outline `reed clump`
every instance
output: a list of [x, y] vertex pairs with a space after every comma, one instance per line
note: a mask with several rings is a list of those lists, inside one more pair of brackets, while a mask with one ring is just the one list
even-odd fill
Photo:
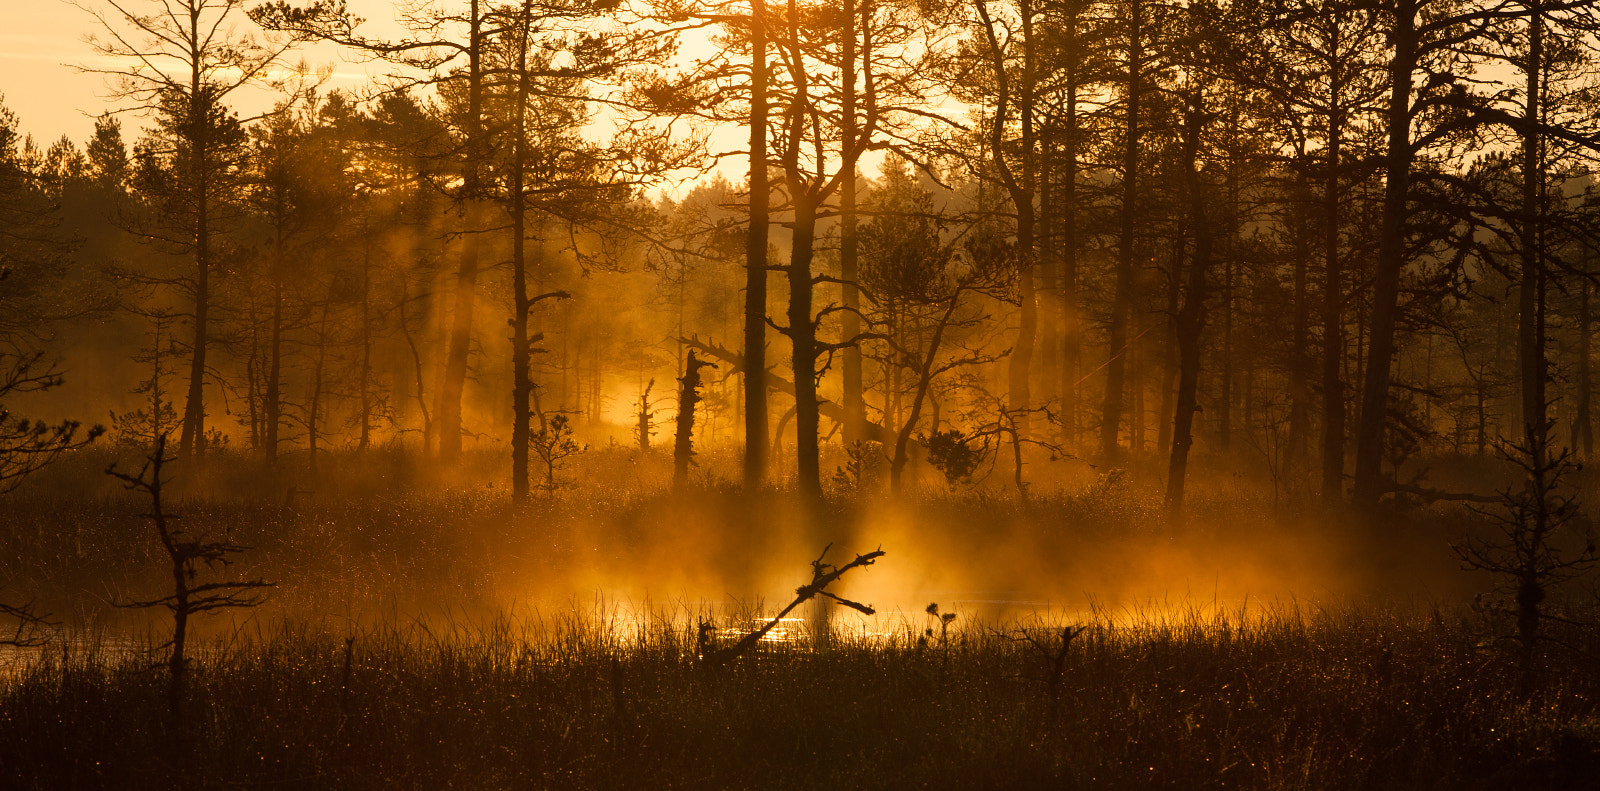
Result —
[[[377, 626], [343, 632], [295, 623], [203, 644], [195, 652], [183, 735], [171, 733], [162, 679], [142, 652], [74, 640], [15, 663], [0, 688], [0, 787], [23, 789], [277, 786], [302, 788], [1240, 788], [1581, 788], [1600, 767], [1600, 675], [1566, 666], [1529, 698], [1516, 694], [1517, 658], [1468, 617], [1354, 605], [1335, 610], [1290, 607], [1254, 612], [1093, 613], [1073, 630], [1060, 656], [1016, 635], [1062, 635], [1063, 623], [1047, 614], [1009, 623], [955, 622], [943, 649], [930, 650], [912, 613], [887, 632], [843, 630], [818, 651], [807, 639], [769, 641], [717, 673], [706, 673], [698, 644], [703, 612], [627, 614], [601, 609], [443, 625]], [[723, 624], [755, 621], [722, 612]]]

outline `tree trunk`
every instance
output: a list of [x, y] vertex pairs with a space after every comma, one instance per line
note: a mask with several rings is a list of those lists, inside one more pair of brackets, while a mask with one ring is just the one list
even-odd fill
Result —
[[813, 196], [803, 188], [795, 191], [793, 233], [790, 261], [787, 271], [789, 290], [788, 331], [792, 346], [791, 365], [795, 389], [796, 461], [797, 486], [803, 495], [820, 499], [822, 493], [820, 479], [819, 434], [820, 427], [816, 364], [817, 355], [816, 326], [812, 317], [812, 265], [817, 207]]
[[[1035, 401], [1057, 412], [1060, 402], [1059, 385], [1061, 381], [1060, 366], [1062, 310], [1059, 282], [1059, 245], [1052, 233], [1052, 221], [1057, 211], [1054, 178], [1057, 173], [1053, 136], [1042, 128], [1038, 131], [1035, 190], [1038, 205], [1035, 214], [1035, 288], [1038, 295], [1039, 317], [1035, 346], [1039, 357], [1034, 378], [1040, 385], [1044, 395]], [[1052, 435], [1060, 433], [1052, 428]]]
[[1160, 385], [1161, 397], [1158, 410], [1158, 425], [1157, 454], [1170, 453], [1173, 425], [1165, 419], [1167, 415], [1173, 414], [1176, 382], [1179, 377], [1180, 362], [1179, 339], [1180, 326], [1178, 321], [1183, 274], [1183, 258], [1188, 234], [1187, 223], [1180, 225], [1174, 239], [1168, 271], [1168, 289], [1166, 306], [1168, 319], [1168, 328], [1165, 341]]
[[250, 431], [250, 448], [260, 452], [264, 443], [264, 430], [263, 419], [265, 356], [262, 336], [262, 321], [259, 314], [260, 304], [253, 292], [248, 300], [249, 348], [249, 353], [245, 361], [247, 406]]
[[186, 658], [187, 624], [190, 609], [187, 582], [184, 578], [186, 570], [181, 563], [173, 563], [175, 589], [173, 605], [174, 623], [174, 634], [168, 663], [169, 675], [168, 702], [170, 715], [174, 723], [181, 729], [183, 722], [181, 715], [186, 686]]
[[1306, 452], [1309, 418], [1309, 331], [1310, 311], [1308, 299], [1308, 272], [1311, 253], [1309, 219], [1311, 201], [1306, 158], [1302, 156], [1296, 168], [1294, 266], [1293, 275], [1294, 325], [1292, 330], [1289, 393], [1290, 403], [1288, 440], [1285, 455], [1285, 466], [1297, 490], [1301, 480], [1302, 463]]
[[530, 497], [529, 463], [531, 414], [530, 401], [531, 390], [529, 318], [532, 307], [527, 285], [526, 246], [526, 202], [524, 190], [526, 131], [526, 109], [528, 85], [526, 26], [532, 23], [525, 18], [520, 20], [524, 37], [519, 46], [517, 80], [512, 128], [512, 159], [509, 189], [511, 227], [513, 304], [512, 327], [513, 382], [512, 429], [512, 499], [514, 503], [525, 503]]
[[265, 451], [268, 462], [275, 466], [278, 460], [281, 414], [282, 351], [284, 308], [284, 285], [282, 235], [281, 228], [276, 237], [274, 246], [272, 307], [264, 410], [265, 416]]
[[1021, 95], [1017, 102], [1022, 130], [1021, 175], [1017, 177], [1006, 157], [1006, 120], [1013, 100], [1005, 57], [985, 0], [973, 0], [982, 23], [995, 80], [996, 101], [989, 131], [990, 157], [1016, 213], [1017, 282], [1020, 311], [1018, 337], [1012, 348], [1008, 370], [1008, 410], [1014, 413], [1020, 431], [1027, 432], [1031, 362], [1037, 329], [1037, 298], [1033, 276], [1035, 217], [1033, 98], [1033, 15], [1030, 0], [1022, 0], [1019, 6], [1024, 42]]
[[430, 443], [430, 438], [434, 435], [435, 427], [427, 403], [425, 384], [424, 366], [419, 346], [411, 330], [406, 308], [410, 301], [409, 285], [405, 284], [396, 307], [401, 334], [405, 340], [412, 359], [416, 403], [423, 420], [423, 448], [425, 453]]
[[447, 356], [435, 408], [436, 439], [440, 460], [452, 461], [458, 458], [462, 449], [462, 402], [469, 361], [470, 343], [474, 320], [479, 244], [477, 229], [478, 210], [474, 204], [467, 209], [467, 230], [463, 239], [454, 292], [453, 319], [447, 347]]
[[[1323, 412], [1321, 496], [1324, 506], [1330, 506], [1344, 497], [1345, 416], [1346, 410], [1343, 370], [1345, 350], [1344, 329], [1344, 278], [1339, 248], [1340, 219], [1339, 177], [1343, 116], [1336, 110], [1330, 113], [1323, 204], [1325, 230], [1324, 249], [1324, 290], [1322, 310], [1323, 336], [1322, 378]], [[1330, 56], [1330, 68], [1334, 77], [1330, 101], [1337, 101], [1336, 91], [1341, 91], [1336, 56]]]
[[373, 403], [372, 390], [372, 372], [373, 320], [370, 305], [371, 271], [371, 240], [365, 213], [363, 219], [363, 251], [360, 288], [361, 332], [361, 354], [359, 390], [360, 413], [358, 443], [358, 450], [366, 451], [370, 444]]
[[194, 220], [194, 251], [196, 263], [196, 274], [194, 284], [194, 329], [188, 390], [180, 438], [180, 455], [204, 455], [204, 382], [208, 341], [210, 256], [209, 197], [209, 164], [207, 160], [209, 109], [200, 69], [200, 62], [197, 57], [193, 62], [190, 86], [190, 140]]
[[1584, 276], [1579, 283], [1579, 305], [1576, 376], [1576, 406], [1573, 444], [1581, 452], [1583, 461], [1593, 458], [1592, 378], [1591, 357], [1592, 318], [1590, 304], [1592, 285]]
[[745, 439], [743, 473], [745, 487], [753, 491], [765, 482], [767, 461], [768, 407], [764, 373], [766, 369], [766, 323], [768, 220], [769, 192], [766, 149], [767, 129], [767, 84], [765, 0], [751, 0], [751, 37], [752, 55], [750, 121], [749, 225], [746, 248], [746, 285], [744, 323], [744, 431]]
[[479, 250], [479, 233], [483, 225], [480, 199], [485, 155], [482, 122], [482, 64], [483, 34], [479, 0], [472, 0], [470, 10], [470, 32], [468, 68], [468, 113], [465, 145], [464, 178], [462, 189], [465, 212], [465, 225], [460, 258], [456, 275], [454, 311], [445, 364], [435, 412], [439, 458], [450, 463], [460, 457], [462, 446], [462, 403], [469, 362], [471, 336], [473, 331]]
[[1219, 369], [1219, 384], [1220, 392], [1216, 404], [1218, 412], [1218, 425], [1217, 448], [1221, 451], [1227, 451], [1231, 448], [1234, 397], [1233, 388], [1233, 351], [1232, 347], [1233, 325], [1233, 299], [1235, 284], [1236, 262], [1232, 255], [1232, 246], [1225, 243], [1225, 260], [1222, 289], [1222, 318]]
[[1077, 107], [1081, 60], [1078, 31], [1080, 6], [1076, 1], [1066, 4], [1061, 32], [1064, 36], [1064, 51], [1070, 59], [1063, 64], [1065, 97], [1061, 185], [1061, 262], [1060, 279], [1062, 356], [1060, 367], [1062, 380], [1060, 385], [1062, 442], [1074, 450], [1078, 444], [1081, 338], [1077, 288], [1078, 270], [1077, 252], [1078, 244], [1077, 223], [1078, 205], [1076, 189], [1079, 176]]
[[1388, 392], [1391, 381], [1400, 275], [1404, 264], [1404, 229], [1408, 214], [1409, 181], [1413, 155], [1411, 139], [1411, 91], [1416, 62], [1416, 0], [1397, 0], [1389, 41], [1394, 50], [1390, 68], [1391, 90], [1387, 115], [1389, 138], [1385, 160], [1386, 183], [1372, 300], [1357, 441], [1352, 502], [1360, 511], [1374, 515], [1384, 488], [1381, 469], [1386, 423]]
[[1195, 245], [1193, 259], [1188, 274], [1183, 306], [1178, 314], [1179, 377], [1173, 427], [1173, 437], [1165, 502], [1171, 520], [1176, 525], [1182, 520], [1188, 456], [1193, 440], [1193, 417], [1198, 408], [1197, 392], [1201, 358], [1201, 334], [1204, 328], [1206, 277], [1212, 245], [1211, 231], [1205, 215], [1205, 199], [1198, 172], [1199, 144], [1204, 122], [1203, 98], [1198, 90], [1191, 97], [1191, 106], [1186, 126], [1185, 152], [1188, 160], [1185, 181], [1190, 200], [1189, 223], [1195, 230]]
[[1519, 312], [1518, 343], [1523, 437], [1529, 449], [1533, 449], [1535, 437], [1545, 437], [1547, 415], [1545, 339], [1545, 268], [1543, 262], [1543, 166], [1540, 134], [1534, 129], [1541, 120], [1543, 54], [1543, 26], [1539, 18], [1539, 5], [1536, 1], [1529, 9], [1529, 41], [1526, 65], [1526, 117], [1530, 127], [1523, 135], [1523, 179], [1521, 243], [1521, 276], [1519, 286]]
[[[840, 255], [841, 301], [845, 309], [841, 315], [841, 342], [848, 342], [861, 333], [859, 288], [855, 285], [858, 277], [857, 202], [857, 169], [852, 165], [843, 172], [841, 180]], [[841, 25], [842, 39], [842, 149], [847, 152], [855, 146], [859, 131], [857, 127], [856, 18], [861, 20], [862, 30], [866, 30], [868, 13], [865, 2], [859, 16], [855, 10], [855, 0], [846, 0], [846, 24]], [[865, 409], [861, 349], [852, 344], [842, 350], [842, 404], [846, 417], [843, 428], [846, 445], [865, 439]]]
[[1121, 450], [1118, 439], [1123, 412], [1129, 325], [1133, 313], [1134, 246], [1137, 200], [1137, 178], [1140, 137], [1139, 115], [1142, 98], [1142, 66], [1144, 57], [1143, 0], [1129, 0], [1128, 41], [1124, 134], [1122, 158], [1123, 182], [1115, 287], [1110, 324], [1106, 387], [1102, 406], [1101, 455], [1106, 463], [1120, 462]]
[[306, 423], [309, 455], [309, 473], [315, 477], [318, 464], [319, 444], [319, 420], [325, 383], [326, 360], [330, 338], [328, 328], [331, 309], [331, 296], [321, 304], [321, 314], [318, 325], [318, 352], [313, 371]]
[[1135, 269], [1133, 307], [1129, 328], [1130, 339], [1125, 356], [1127, 363], [1127, 391], [1129, 402], [1126, 410], [1129, 432], [1127, 446], [1134, 454], [1142, 454], [1145, 449], [1146, 432], [1148, 425], [1146, 377], [1148, 373], [1145, 346], [1139, 342], [1145, 333], [1144, 324], [1150, 317], [1137, 307], [1144, 305], [1144, 280], [1147, 274], [1142, 266]]
[[[1030, 384], [1032, 361], [1038, 324], [1038, 309], [1034, 273], [1036, 259], [1035, 240], [1035, 152], [1036, 146], [1034, 122], [1034, 58], [1035, 46], [1032, 0], [1018, 0], [1023, 34], [1023, 63], [1019, 112], [1021, 128], [1021, 181], [1006, 180], [1017, 215], [1018, 294], [1020, 303], [1019, 330], [1009, 361], [1009, 409], [1015, 412], [1015, 429], [1026, 439], [1029, 432], [1031, 399]], [[996, 118], [996, 126], [1003, 124], [1004, 118]], [[997, 149], [993, 154], [998, 158], [1003, 154]], [[1005, 68], [1003, 61], [996, 64], [999, 69]]]

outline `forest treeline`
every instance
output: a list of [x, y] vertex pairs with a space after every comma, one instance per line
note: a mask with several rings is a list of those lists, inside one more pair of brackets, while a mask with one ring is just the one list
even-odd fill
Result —
[[[1163, 460], [1169, 508], [1181, 511], [1190, 450], [1250, 454], [1292, 490], [1369, 509], [1393, 492], [1438, 496], [1411, 461], [1425, 456], [1519, 454], [1535, 478], [1557, 470], [1563, 446], [1593, 456], [1593, 296], [1600, 265], [1595, 9], [1580, 0], [1019, 0], [724, 3], [701, 0], [442, 0], [406, 14], [397, 38], [374, 37], [341, 3], [122, 0], [86, 4], [96, 63], [114, 94], [91, 139], [39, 145], [0, 118], [1, 403], [42, 409], [58, 396], [107, 433], [0, 411], [0, 484], [90, 440], [145, 448], [169, 432], [179, 453], [199, 459], [221, 447], [265, 456], [407, 444], [448, 463], [469, 446], [510, 447], [514, 497], [529, 497], [533, 467], [602, 437], [665, 446], [681, 378], [702, 377], [694, 446], [741, 446], [746, 485], [785, 481], [803, 493], [822, 493], [824, 445], [844, 447], [841, 481], [878, 467], [897, 490], [918, 456], [955, 482], [987, 451], [1026, 494], [1029, 465], [1067, 456], [1115, 467], [1134, 457]], [[394, 67], [382, 83], [336, 91], [294, 61], [298, 46], [317, 40]], [[244, 117], [237, 94], [249, 85], [279, 92], [275, 109]], [[62, 382], [88, 371], [99, 393], [73, 402]]]

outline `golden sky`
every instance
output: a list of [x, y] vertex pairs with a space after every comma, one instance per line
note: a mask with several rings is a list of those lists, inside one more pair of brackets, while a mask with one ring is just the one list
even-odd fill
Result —
[[[105, 76], [80, 72], [75, 66], [91, 64], [97, 56], [84, 37], [98, 29], [92, 16], [64, 0], [0, 0], [6, 25], [0, 28], [0, 89], [5, 105], [20, 118], [21, 129], [44, 148], [65, 133], [81, 146], [92, 132], [95, 116], [117, 107], [109, 101]], [[359, 84], [370, 74], [383, 74], [383, 66], [348, 62], [335, 47], [323, 45], [300, 52], [312, 66], [332, 65], [336, 73], [328, 88]], [[395, 30], [391, 0], [348, 0], [353, 11], [369, 21], [362, 29], [379, 36]], [[270, 106], [271, 96], [239, 96], [244, 103], [260, 102], [261, 108], [240, 107], [245, 114]], [[155, 8], [156, 0], [127, 0], [129, 10], [144, 11]], [[255, 32], [253, 24], [241, 14], [238, 21], [240, 30]], [[80, 0], [84, 6], [107, 8], [101, 0]], [[126, 118], [123, 125], [127, 131], [141, 124], [137, 119]]]

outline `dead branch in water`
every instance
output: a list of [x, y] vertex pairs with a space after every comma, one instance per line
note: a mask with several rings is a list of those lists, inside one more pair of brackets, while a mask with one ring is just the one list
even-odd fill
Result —
[[45, 636], [61, 625], [50, 619], [50, 615], [37, 612], [31, 602], [22, 605], [16, 606], [0, 603], [0, 616], [12, 619], [15, 623], [10, 635], [6, 636], [0, 633], [0, 646], [22, 648], [42, 647], [47, 641]]
[[830, 542], [812, 564], [813, 580], [809, 583], [796, 589], [796, 598], [759, 629], [743, 636], [737, 643], [706, 655], [703, 667], [714, 669], [726, 666], [750, 649], [781, 622], [783, 618], [802, 604], [819, 595], [867, 615], [874, 615], [875, 611], [871, 606], [843, 598], [826, 591], [827, 587], [852, 569], [871, 565], [886, 553], [880, 549], [864, 554], [860, 554], [847, 564], [837, 567], [824, 563], [823, 559], [831, 546]]

